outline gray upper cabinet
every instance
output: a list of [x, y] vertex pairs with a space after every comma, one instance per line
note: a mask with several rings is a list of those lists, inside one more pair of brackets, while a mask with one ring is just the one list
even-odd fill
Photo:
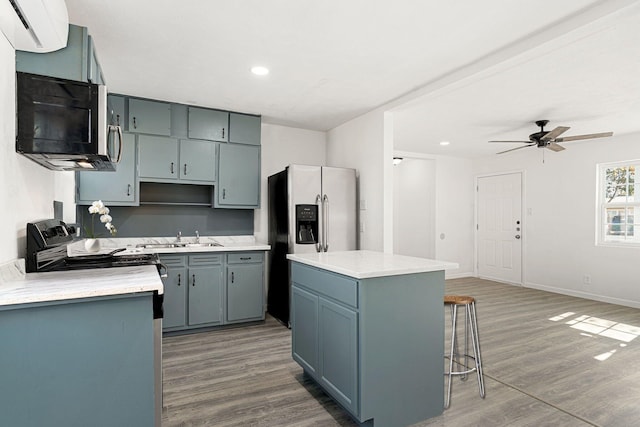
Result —
[[107, 122], [112, 125], [121, 126], [124, 131], [126, 122], [125, 117], [125, 99], [123, 96], [113, 95], [108, 95], [107, 104], [108, 112], [107, 118]]
[[139, 175], [141, 180], [149, 179], [154, 180], [173, 180], [177, 179], [179, 166], [178, 161], [179, 148], [178, 140], [173, 138], [149, 136], [150, 135], [140, 135], [138, 144], [139, 154]]
[[133, 132], [167, 136], [171, 135], [171, 108], [169, 103], [130, 98], [129, 100], [128, 131]]
[[109, 205], [118, 206], [125, 206], [138, 205], [138, 187], [136, 177], [136, 152], [135, 135], [125, 133], [123, 136], [123, 149], [121, 161], [117, 164], [115, 172], [99, 172], [95, 171], [81, 172], [76, 172], [76, 204], [89, 205], [96, 200], [101, 200]]
[[184, 181], [201, 181], [211, 183], [215, 181], [215, 143], [210, 141], [188, 140], [180, 140], [180, 163], [179, 178]]
[[89, 35], [87, 28], [69, 24], [68, 42], [65, 48], [50, 53], [39, 53], [16, 51], [16, 71], [24, 72], [79, 81], [90, 82], [98, 84], [105, 84], [105, 80], [99, 63], [93, 40]]
[[188, 138], [208, 140], [223, 142], [227, 142], [229, 133], [229, 112], [192, 107], [188, 107]]
[[261, 120], [260, 116], [256, 116], [236, 113], [229, 113], [229, 142], [234, 143], [257, 145], [261, 145]]
[[259, 208], [260, 196], [260, 146], [232, 144], [219, 144], [217, 189], [213, 207], [232, 208]]

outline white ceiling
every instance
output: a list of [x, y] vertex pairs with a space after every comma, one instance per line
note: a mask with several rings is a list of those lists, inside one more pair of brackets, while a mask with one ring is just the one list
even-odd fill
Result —
[[[263, 115], [263, 122], [326, 131], [380, 106], [394, 111], [395, 148], [399, 150], [472, 157], [489, 155], [512, 146], [486, 143], [491, 139], [524, 139], [537, 130], [532, 121], [549, 118], [548, 131], [559, 124], [572, 127], [564, 136], [613, 130], [616, 134], [640, 131], [640, 3], [632, 0], [459, 0], [437, 1], [399, 0], [188, 0], [184, 1], [134, 0], [66, 0], [71, 23], [89, 27], [111, 92]], [[256, 64], [268, 66], [272, 72], [266, 77], [254, 77], [248, 70]], [[452, 143], [446, 148], [437, 144], [444, 139]], [[601, 143], [596, 140], [569, 144]]]

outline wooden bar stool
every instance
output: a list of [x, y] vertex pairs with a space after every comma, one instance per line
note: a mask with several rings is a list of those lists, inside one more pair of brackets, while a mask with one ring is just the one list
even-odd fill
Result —
[[[450, 352], [445, 355], [445, 359], [449, 359], [449, 368], [445, 375], [447, 378], [447, 392], [444, 407], [448, 408], [450, 404], [451, 390], [452, 380], [453, 376], [460, 376], [462, 380], [466, 380], [469, 373], [476, 372], [477, 377], [480, 397], [485, 398], [485, 391], [477, 324], [475, 304], [475, 299], [470, 296], [445, 295], [444, 300], [445, 306], [449, 305], [451, 312], [451, 343]], [[465, 312], [464, 333], [464, 352], [460, 353], [458, 349], [457, 338], [457, 323], [458, 307], [464, 307]], [[468, 350], [468, 336], [471, 335], [473, 354], [470, 354]]]

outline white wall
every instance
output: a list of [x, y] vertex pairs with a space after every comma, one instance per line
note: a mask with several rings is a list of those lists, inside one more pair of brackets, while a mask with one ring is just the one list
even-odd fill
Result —
[[397, 254], [427, 258], [435, 258], [435, 170], [435, 160], [405, 157], [401, 163], [393, 167], [393, 253]]
[[262, 123], [261, 148], [261, 208], [255, 211], [254, 224], [254, 233], [257, 241], [268, 242], [268, 197], [267, 180], [270, 175], [281, 171], [290, 164], [326, 165], [326, 134], [327, 133]]
[[[359, 243], [360, 249], [383, 251], [385, 247], [385, 227], [391, 227], [391, 215], [385, 215], [385, 210], [392, 211], [390, 192], [386, 190], [387, 186], [392, 186], [391, 147], [385, 146], [385, 121], [384, 112], [376, 110], [352, 120], [328, 132], [327, 153], [327, 166], [355, 168], [358, 172], [358, 182], [360, 206], [359, 217], [360, 234]], [[388, 173], [386, 170], [385, 159], [388, 159]], [[390, 178], [385, 183], [385, 177]], [[391, 240], [387, 245], [392, 246]]]
[[[506, 155], [474, 161], [474, 173], [478, 175], [496, 172], [524, 170], [523, 199], [525, 215], [523, 219], [523, 269], [525, 286], [631, 306], [640, 307], [640, 249], [595, 246], [596, 220], [596, 165], [600, 163], [636, 159], [640, 159], [639, 134], [618, 136], [608, 139], [567, 143], [565, 151], [555, 153], [533, 147]], [[591, 284], [587, 285], [582, 282], [585, 274], [591, 276]]]
[[3, 224], [3, 237], [0, 241], [0, 264], [25, 256], [25, 228], [27, 222], [44, 218], [53, 217], [53, 199], [65, 201], [64, 214], [66, 220], [74, 223], [75, 211], [73, 204], [73, 174], [49, 171], [15, 152], [15, 51], [0, 32], [0, 224]]

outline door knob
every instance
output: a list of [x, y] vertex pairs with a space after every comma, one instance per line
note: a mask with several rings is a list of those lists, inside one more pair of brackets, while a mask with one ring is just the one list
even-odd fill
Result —
[[515, 235], [516, 240], [517, 239], [520, 239], [522, 237], [519, 235]]

